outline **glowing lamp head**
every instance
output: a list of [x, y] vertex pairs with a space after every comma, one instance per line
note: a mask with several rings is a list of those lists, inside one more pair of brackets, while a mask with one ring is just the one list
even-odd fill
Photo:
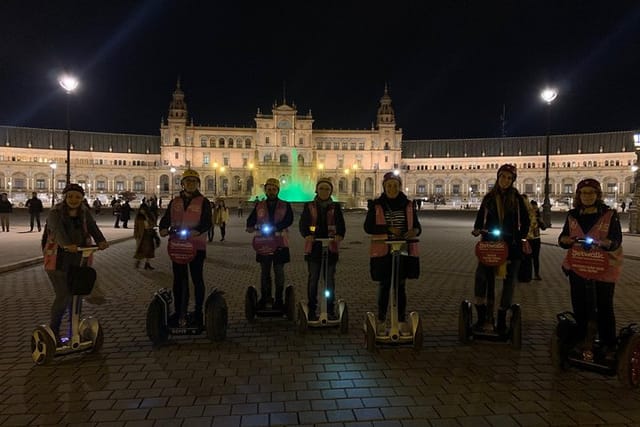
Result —
[[590, 237], [587, 236], [584, 240], [586, 245], [590, 245], [593, 244], [594, 239]]
[[268, 224], [263, 224], [261, 227], [261, 232], [264, 234], [270, 234], [272, 231], [272, 226]]
[[184, 229], [183, 229], [179, 231], [179, 235], [184, 238], [188, 236], [188, 230]]
[[332, 295], [331, 294], [330, 290], [326, 289], [328, 290], [325, 290], [324, 295], [327, 299], [328, 298]]
[[501, 235], [501, 231], [499, 229], [495, 229], [491, 231], [491, 234], [495, 237], [499, 237]]

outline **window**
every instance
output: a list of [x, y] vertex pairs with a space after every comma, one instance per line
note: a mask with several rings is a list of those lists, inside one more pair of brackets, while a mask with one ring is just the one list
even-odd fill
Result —
[[124, 181], [115, 181], [115, 190], [118, 192], [124, 191], [125, 189], [125, 185]]
[[229, 138], [228, 142], [228, 146], [229, 148], [233, 148], [234, 146], [234, 140], [231, 138]]
[[41, 190], [46, 189], [45, 182], [45, 181], [46, 180], [38, 178], [40, 179], [36, 179], [35, 185], [36, 189], [37, 189]]
[[335, 150], [339, 150], [340, 148], [340, 146], [339, 141], [338, 143], [337, 141], [333, 143], [333, 149]]
[[435, 187], [435, 193], [438, 194], [442, 194], [443, 192], [443, 188], [442, 184], [436, 184]]
[[251, 148], [251, 139], [247, 138], [246, 140], [245, 138], [245, 148]]
[[304, 138], [300, 137], [299, 140], [299, 145], [304, 145]]
[[347, 142], [343, 142], [342, 145], [342, 150], [347, 150], [348, 148], [348, 144]]
[[179, 159], [179, 153], [177, 152], [174, 153], [174, 158], [177, 159]]
[[139, 180], [135, 180], [133, 184], [133, 190], [137, 192], [144, 192], [145, 188], [144, 181]]
[[525, 193], [529, 194], [533, 194], [534, 192], [533, 184], [531, 183], [526, 183], [525, 186]]
[[358, 145], [358, 150], [363, 150], [365, 149], [365, 145], [364, 142], [360, 142]]
[[460, 185], [458, 184], [453, 184], [452, 189], [452, 193], [458, 195], [460, 194]]
[[207, 142], [208, 142], [206, 137], [201, 137], [200, 142], [201, 140], [201, 147], [205, 147], [207, 146]]
[[203, 156], [203, 165], [209, 165], [210, 161], [210, 154], [208, 153], [204, 153]]
[[281, 144], [282, 146], [286, 146], [288, 145], [287, 136], [288, 135], [282, 134], [281, 137]]
[[564, 193], [569, 194], [573, 193], [573, 184], [569, 183], [570, 184], [564, 183], [566, 184], [563, 184]]
[[265, 138], [265, 144], [270, 144], [270, 138], [271, 137], [267, 136]]
[[220, 138], [219, 141], [219, 148], [224, 148], [225, 146], [225, 142], [224, 138]]
[[106, 191], [106, 185], [105, 181], [99, 180], [97, 181], [96, 182], [96, 189], [99, 191]]
[[174, 142], [174, 146], [180, 146], [180, 143], [179, 138], [175, 138]]

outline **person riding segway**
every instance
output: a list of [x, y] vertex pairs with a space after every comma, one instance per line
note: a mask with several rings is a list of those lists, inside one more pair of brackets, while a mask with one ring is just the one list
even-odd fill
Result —
[[[260, 263], [261, 271], [261, 290], [259, 300], [254, 286], [248, 286], [245, 298], [245, 313], [248, 321], [253, 321], [256, 316], [280, 316], [285, 314], [289, 320], [293, 320], [295, 316], [295, 303], [294, 290], [292, 286], [284, 287], [285, 280], [284, 265], [290, 261], [290, 254], [288, 244], [288, 228], [293, 222], [293, 213], [290, 203], [279, 199], [280, 182], [274, 178], [269, 178], [264, 185], [266, 199], [256, 203], [246, 222], [246, 231], [254, 234], [252, 243], [256, 254], [256, 262]], [[275, 275], [275, 300], [272, 295], [271, 271], [272, 267]]]
[[[307, 327], [340, 326], [341, 332], [346, 333], [348, 329], [348, 317], [346, 303], [341, 300], [335, 301], [335, 274], [338, 257], [339, 244], [344, 238], [346, 229], [344, 219], [340, 205], [332, 200], [333, 185], [330, 178], [319, 178], [316, 187], [316, 196], [313, 201], [305, 203], [299, 222], [299, 230], [305, 241], [304, 251], [308, 269], [307, 291], [308, 297], [308, 302], [302, 301], [298, 302], [298, 315], [296, 320], [300, 332], [304, 332]], [[322, 287], [320, 291], [320, 302], [318, 306], [318, 285], [322, 275]], [[315, 312], [319, 305], [320, 313]], [[338, 309], [337, 314], [335, 308], [337, 303]]]
[[[204, 329], [211, 340], [222, 340], [226, 336], [227, 316], [227, 306], [221, 292], [214, 289], [210, 294], [204, 307], [205, 317], [203, 313], [205, 287], [203, 275], [203, 266], [206, 255], [206, 234], [211, 226], [211, 208], [209, 200], [200, 193], [198, 188], [200, 183], [199, 175], [195, 170], [187, 169], [183, 172], [181, 183], [183, 189], [178, 196], [171, 200], [160, 222], [159, 231], [161, 237], [169, 236], [168, 252], [172, 262], [173, 276], [173, 292], [163, 288], [156, 293], [149, 307], [147, 315], [147, 335], [156, 344], [162, 344], [170, 334], [182, 335], [200, 334]], [[189, 302], [189, 271], [193, 282], [195, 301], [193, 313], [188, 312]], [[174, 313], [169, 315], [170, 305], [174, 301]]]
[[573, 207], [568, 214], [557, 244], [568, 251], [561, 267], [569, 279], [573, 312], [564, 312], [557, 315], [558, 323], [551, 345], [553, 359], [557, 368], [564, 368], [569, 365], [609, 375], [618, 374], [620, 380], [627, 385], [633, 387], [640, 385], [640, 361], [637, 356], [640, 351], [640, 338], [638, 327], [634, 324], [627, 325], [616, 337], [616, 323], [613, 304], [615, 285], [621, 272], [623, 256], [621, 226], [617, 212], [604, 204], [600, 183], [594, 179], [584, 179], [577, 184]]
[[[381, 196], [370, 203], [364, 225], [365, 232], [372, 235], [370, 249], [370, 270], [372, 279], [379, 282], [378, 293], [378, 309], [377, 316], [371, 312], [366, 314], [364, 329], [366, 345], [369, 351], [374, 351], [376, 343], [387, 344], [411, 344], [417, 352], [421, 349], [423, 341], [422, 324], [418, 312], [412, 312], [406, 315], [406, 299], [405, 284], [407, 279], [419, 278], [420, 268], [417, 236], [421, 234], [422, 229], [413, 204], [401, 190], [402, 184], [400, 176], [394, 172], [388, 172], [383, 177], [383, 192]], [[390, 322], [387, 326], [387, 310], [391, 314]]]
[[[466, 300], [461, 303], [459, 317], [459, 340], [466, 344], [471, 338], [497, 341], [510, 341], [515, 348], [521, 347], [521, 313], [519, 304], [512, 304], [514, 287], [524, 250], [528, 243], [526, 239], [530, 225], [529, 212], [520, 194], [513, 185], [517, 177], [516, 167], [505, 163], [498, 169], [496, 183], [490, 192], [485, 195], [477, 214], [471, 234], [482, 239], [476, 246], [476, 254], [479, 260], [475, 275], [475, 304], [477, 315], [476, 323], [472, 324], [471, 302]], [[497, 313], [497, 323], [494, 320], [495, 284], [496, 279], [503, 279], [502, 293]], [[507, 327], [507, 316], [510, 312], [510, 318]]]

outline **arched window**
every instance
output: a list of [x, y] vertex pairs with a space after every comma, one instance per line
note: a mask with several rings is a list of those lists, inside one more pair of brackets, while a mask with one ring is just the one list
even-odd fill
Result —
[[225, 146], [225, 142], [224, 138], [220, 138], [218, 142], [218, 147], [220, 148], [224, 148]]

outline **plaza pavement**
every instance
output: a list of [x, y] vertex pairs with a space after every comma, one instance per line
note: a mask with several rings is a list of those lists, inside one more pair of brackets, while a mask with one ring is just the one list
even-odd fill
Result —
[[[347, 301], [350, 319], [350, 332], [342, 336], [334, 329], [314, 330], [299, 336], [290, 321], [264, 318], [250, 324], [244, 319], [244, 295], [247, 285], [259, 283], [259, 271], [242, 219], [231, 216], [226, 242], [219, 242], [219, 229], [208, 249], [205, 271], [207, 287], [223, 289], [230, 310], [227, 340], [213, 344], [204, 337], [173, 337], [165, 347], [153, 348], [145, 334], [145, 312], [155, 289], [171, 285], [171, 271], [164, 240], [150, 271], [134, 270], [132, 230], [110, 228], [111, 216], [98, 219], [113, 246], [95, 255], [99, 286], [107, 293], [108, 302], [100, 306], [85, 305], [85, 315], [97, 316], [105, 331], [105, 345], [98, 354], [73, 355], [55, 360], [50, 366], [33, 366], [28, 340], [34, 327], [47, 320], [53, 291], [37, 257], [40, 233], [22, 233], [15, 220], [11, 233], [0, 233], [0, 296], [5, 305], [0, 312], [0, 425], [173, 426], [215, 425], [220, 426], [301, 425], [344, 426], [528, 426], [551, 425], [640, 425], [640, 393], [625, 389], [617, 379], [574, 369], [558, 374], [551, 366], [547, 348], [557, 313], [570, 308], [567, 282], [559, 268], [564, 252], [553, 244], [563, 217], [554, 218], [555, 227], [545, 232], [541, 257], [543, 281], [518, 284], [514, 300], [523, 306], [523, 347], [516, 351], [507, 344], [479, 342], [464, 346], [456, 340], [459, 302], [472, 296], [475, 240], [469, 233], [474, 213], [459, 211], [421, 212], [421, 278], [407, 282], [408, 309], [420, 312], [426, 341], [421, 352], [392, 346], [370, 354], [363, 346], [362, 321], [366, 311], [375, 310], [376, 286], [368, 275], [367, 237], [362, 230], [363, 212], [346, 212], [347, 232], [337, 272], [337, 295]], [[640, 236], [625, 235], [624, 248], [628, 255], [615, 297], [618, 328], [640, 319]], [[294, 228], [291, 239], [292, 262], [284, 269], [298, 299], [305, 299], [306, 267], [302, 259], [302, 241]]]

